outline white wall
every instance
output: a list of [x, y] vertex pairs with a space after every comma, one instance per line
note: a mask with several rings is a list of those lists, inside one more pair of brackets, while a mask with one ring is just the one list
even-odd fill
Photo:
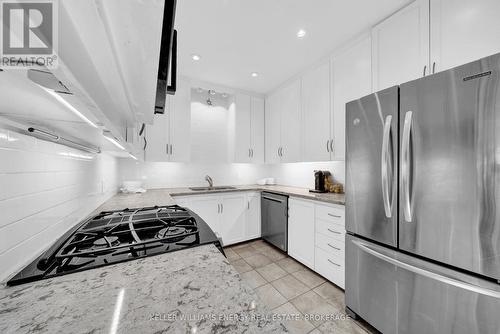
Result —
[[142, 180], [144, 187], [148, 189], [159, 188], [168, 188], [198, 186], [204, 186], [208, 185], [204, 179], [207, 174], [213, 178], [215, 185], [242, 185], [255, 184], [258, 179], [270, 176], [270, 168], [265, 165], [218, 163], [211, 163], [207, 162], [199, 163], [146, 162], [138, 162], [128, 159], [119, 159], [119, 168], [120, 180]]
[[334, 161], [332, 162], [312, 162], [290, 163], [271, 165], [271, 169], [270, 173], [275, 177], [277, 184], [314, 189], [314, 170], [326, 170], [331, 172], [336, 182], [345, 183], [345, 161]]
[[242, 185], [255, 184], [258, 179], [269, 177], [275, 177], [278, 184], [299, 187], [314, 188], [314, 170], [318, 169], [331, 171], [336, 181], [343, 183], [345, 179], [344, 162], [324, 162], [296, 163], [269, 165], [219, 163], [180, 163], [158, 162], [138, 162], [128, 159], [119, 159], [119, 167], [120, 183], [124, 180], [142, 180], [144, 187], [148, 189], [159, 188], [170, 188], [192, 186], [204, 186], [208, 184], [204, 179], [205, 175], [210, 175], [214, 180], [215, 185]]
[[69, 229], [88, 215], [107, 199], [117, 192], [117, 163], [115, 158], [104, 154], [94, 155], [60, 145], [36, 139], [31, 137], [0, 129], [0, 282], [25, 266]]

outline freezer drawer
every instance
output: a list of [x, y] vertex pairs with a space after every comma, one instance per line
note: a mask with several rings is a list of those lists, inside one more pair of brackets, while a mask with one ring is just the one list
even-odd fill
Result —
[[481, 279], [434, 264], [366, 241], [347, 234], [346, 239], [346, 306], [384, 333], [425, 334], [497, 334], [500, 327], [500, 285], [493, 282]]

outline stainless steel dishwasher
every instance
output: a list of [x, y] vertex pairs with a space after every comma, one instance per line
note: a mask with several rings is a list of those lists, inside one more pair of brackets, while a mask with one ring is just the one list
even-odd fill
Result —
[[261, 198], [261, 230], [263, 239], [286, 252], [287, 250], [287, 238], [288, 234], [287, 230], [288, 226], [288, 196], [280, 195], [268, 192], [263, 192]]

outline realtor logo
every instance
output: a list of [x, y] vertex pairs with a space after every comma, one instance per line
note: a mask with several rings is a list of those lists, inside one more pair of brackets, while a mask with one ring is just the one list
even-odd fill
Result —
[[5, 68], [27, 68], [41, 66], [51, 69], [57, 67], [57, 4], [56, 0], [33, 0], [29, 1], [21, 0], [0, 0], [0, 17], [2, 21], [0, 28], [1, 47], [0, 52], [1, 58], [0, 67]]

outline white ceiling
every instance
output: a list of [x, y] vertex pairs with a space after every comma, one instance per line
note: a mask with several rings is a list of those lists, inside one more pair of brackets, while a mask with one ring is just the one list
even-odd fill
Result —
[[[200, 80], [260, 93], [267, 93], [294, 75], [317, 61], [384, 18], [411, 1], [406, 0], [211, 0], [177, 0], [176, 27], [178, 31], [178, 70], [179, 74]], [[300, 40], [295, 35], [300, 28], [306, 30], [307, 36]], [[201, 55], [201, 60], [195, 63], [191, 58], [192, 53]], [[255, 71], [260, 74], [254, 79], [250, 74]]]

